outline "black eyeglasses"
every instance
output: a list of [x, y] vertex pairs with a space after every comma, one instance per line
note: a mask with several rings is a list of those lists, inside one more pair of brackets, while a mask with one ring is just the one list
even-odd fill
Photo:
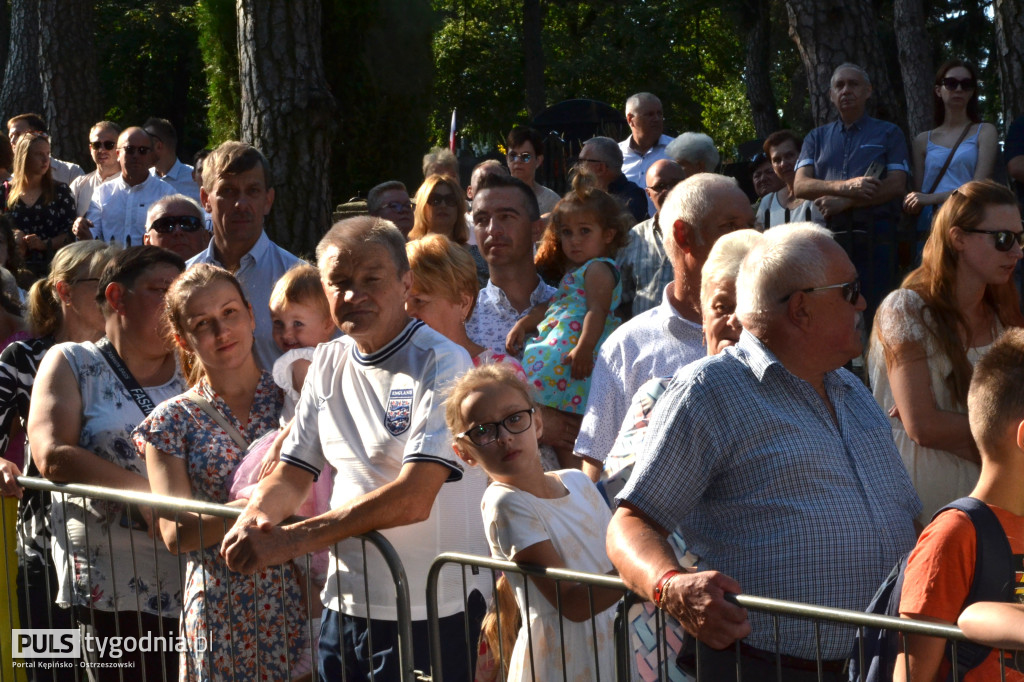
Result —
[[120, 148], [128, 155], [135, 155], [136, 153], [141, 156], [145, 156], [151, 151], [151, 147], [142, 145], [137, 146], [135, 145], [126, 145]]
[[496, 441], [499, 436], [499, 426], [504, 428], [510, 434], [520, 434], [532, 426], [532, 418], [535, 408], [518, 411], [508, 416], [499, 422], [479, 424], [456, 436], [456, 438], [466, 437], [477, 446], [486, 446]]
[[116, 145], [116, 142], [112, 140], [96, 140], [90, 142], [90, 146], [92, 150], [97, 151], [104, 149], [109, 151], [114, 149]]
[[1013, 247], [1015, 243], [1020, 246], [1024, 247], [1024, 230], [1020, 231], [1002, 230], [984, 230], [964, 228], [959, 228], [964, 232], [976, 234], [986, 234], [994, 236], [994, 244], [997, 251], [1004, 252], [1010, 251]]
[[972, 78], [959, 79], [950, 77], [945, 77], [941, 79], [941, 85], [948, 90], [953, 91], [959, 88], [964, 91], [973, 91], [975, 88], [975, 80]]
[[194, 216], [166, 216], [155, 220], [149, 225], [149, 229], [161, 234], [167, 234], [171, 233], [176, 229], [180, 229], [185, 232], [195, 232], [204, 228], [202, 219]]
[[413, 209], [413, 204], [410, 202], [391, 201], [383, 204], [382, 207], [391, 211], [396, 212], [409, 211]]
[[98, 282], [100, 278], [96, 277], [84, 277], [70, 280], [66, 282], [69, 285], [74, 285], [85, 282]]
[[427, 203], [431, 206], [439, 206], [443, 204], [452, 207], [456, 207], [458, 204], [456, 196], [453, 194], [433, 194], [428, 198]]
[[[855, 306], [861, 294], [861, 282], [858, 278], [853, 281], [830, 285], [800, 289], [799, 291], [805, 293], [810, 293], [833, 289], [841, 289], [841, 294], [845, 301]], [[790, 294], [780, 299], [780, 304], [788, 301], [794, 294]]]
[[505, 156], [509, 162], [516, 162], [529, 163], [534, 157], [534, 155], [527, 153], [520, 153], [510, 152]]

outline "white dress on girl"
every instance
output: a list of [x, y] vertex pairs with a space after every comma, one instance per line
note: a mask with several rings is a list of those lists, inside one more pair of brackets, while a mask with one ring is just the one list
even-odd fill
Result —
[[[520, 551], [545, 540], [550, 540], [569, 569], [598, 574], [608, 573], [613, 567], [605, 552], [605, 536], [612, 513], [589, 478], [579, 470], [554, 471], [568, 492], [565, 496], [554, 499], [542, 499], [509, 485], [495, 482], [488, 487], [482, 501], [483, 520], [492, 554], [495, 558], [514, 561]], [[565, 656], [565, 680], [572, 682], [594, 682], [614, 679], [614, 654], [613, 623], [615, 609], [610, 607], [596, 616], [592, 628], [590, 620], [578, 623], [562, 618], [561, 635], [557, 609], [540, 592], [532, 581], [529, 586], [529, 612], [526, 611], [526, 576], [508, 572], [507, 577], [515, 591], [523, 624], [520, 630], [512, 653], [508, 678], [509, 682], [563, 680], [562, 650]], [[529, 648], [532, 640], [532, 659], [538, 673], [534, 678]]]

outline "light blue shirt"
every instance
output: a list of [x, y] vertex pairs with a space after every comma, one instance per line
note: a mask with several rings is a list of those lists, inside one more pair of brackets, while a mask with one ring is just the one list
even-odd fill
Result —
[[[255, 338], [256, 342], [255, 348], [258, 361], [265, 370], [271, 371], [276, 360], [283, 353], [275, 344], [272, 337], [272, 324], [269, 307], [269, 300], [276, 282], [288, 270], [295, 265], [304, 261], [272, 242], [264, 231], [254, 246], [241, 258], [237, 272], [233, 273], [241, 285], [253, 310], [256, 322]], [[207, 248], [186, 262], [189, 267], [198, 263], [209, 263], [223, 267], [222, 263], [217, 260], [214, 250], [214, 242], [212, 239]]]
[[[626, 178], [641, 188], [646, 190], [646, 173], [656, 161], [669, 158], [666, 152], [667, 145], [672, 142], [675, 138], [662, 134], [658, 141], [646, 152], [642, 154], [631, 146], [632, 135], [619, 143], [623, 156], [623, 163], [621, 171]], [[648, 215], [653, 216], [658, 212], [648, 194]]]
[[[161, 180], [169, 184], [174, 188], [176, 193], [185, 195], [193, 199], [197, 202], [200, 202], [199, 190], [199, 186], [192, 178], [193, 167], [176, 159], [174, 164], [165, 176], [160, 176]], [[157, 176], [156, 169], [151, 167], [150, 171], [151, 175]]]
[[[862, 382], [843, 368], [825, 374], [825, 389], [835, 411], [835, 421], [814, 386], [790, 373], [756, 337], [744, 330], [737, 345], [679, 370], [656, 405], [630, 480], [617, 499], [630, 503], [668, 531], [677, 526], [690, 551], [699, 556], [698, 569], [720, 571], [736, 579], [748, 594], [862, 611], [900, 556], [915, 545], [913, 519], [922, 507], [892, 439], [890, 422]], [[782, 654], [815, 659], [815, 623], [783, 617], [778, 626]], [[821, 656], [827, 660], [843, 659], [850, 655], [851, 631], [835, 624], [821, 624]], [[750, 611], [749, 618], [754, 632], [744, 641], [763, 650], [775, 651], [771, 615]]]

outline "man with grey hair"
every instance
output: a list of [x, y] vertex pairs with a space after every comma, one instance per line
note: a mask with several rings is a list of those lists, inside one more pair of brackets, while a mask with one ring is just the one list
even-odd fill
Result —
[[[479, 554], [488, 550], [478, 512], [487, 477], [475, 467], [465, 472], [453, 452], [444, 416], [443, 391], [473, 365], [467, 351], [406, 313], [404, 305], [412, 283], [403, 235], [389, 223], [366, 215], [339, 222], [323, 237], [315, 252], [333, 320], [344, 336], [317, 347], [297, 408], [294, 425], [283, 443], [279, 465], [263, 480], [221, 546], [230, 568], [247, 574], [326, 547], [332, 556], [323, 597], [325, 608], [319, 650], [320, 679], [369, 679], [372, 671], [378, 679], [399, 679], [397, 612], [389, 569], [375, 550], [366, 552], [366, 574], [362, 544], [347, 539], [375, 530], [384, 535], [398, 553], [407, 574], [412, 605], [414, 663], [419, 670], [428, 670], [426, 585], [429, 568], [440, 548]], [[466, 642], [475, 641], [486, 606], [483, 594], [472, 590], [465, 608], [460, 581], [442, 578], [439, 599], [441, 637], [445, 642], [444, 679], [472, 680]], [[297, 511], [319, 475], [333, 476], [331, 510], [308, 520], [277, 526]], [[470, 579], [470, 591], [475, 584], [486, 590], [487, 581]], [[372, 652], [365, 641], [372, 629]], [[462, 611], [468, 610], [468, 630]]]
[[794, 194], [799, 198], [812, 200], [825, 218], [826, 224], [846, 250], [863, 279], [869, 319], [880, 300], [898, 282], [894, 279], [895, 251], [894, 236], [909, 173], [907, 145], [903, 133], [896, 125], [870, 117], [864, 112], [873, 90], [867, 74], [859, 65], [845, 63], [836, 68], [831, 78], [830, 97], [840, 116], [836, 121], [812, 130], [805, 138], [796, 167]]
[[205, 226], [205, 217], [203, 211], [197, 202], [184, 194], [174, 194], [162, 198], [151, 205], [147, 213], [146, 230], [144, 237], [144, 244], [164, 248], [178, 254], [184, 261], [192, 258], [206, 247], [211, 237]]
[[453, 152], [446, 148], [438, 147], [433, 147], [424, 155], [422, 163], [422, 168], [424, 179], [433, 174], [438, 174], [447, 176], [459, 183], [459, 166], [458, 161]]
[[[862, 611], [897, 559], [916, 543], [913, 520], [921, 505], [890, 435], [889, 422], [861, 380], [841, 367], [863, 349], [858, 323], [865, 306], [854, 266], [827, 230], [807, 222], [773, 227], [745, 257], [737, 281], [737, 313], [745, 328], [737, 345], [694, 363], [675, 374], [656, 408], [630, 480], [617, 498], [619, 504], [608, 531], [608, 554], [628, 586], [678, 619], [692, 638], [680, 659], [691, 674], [698, 646], [701, 663], [700, 680], [732, 679], [740, 664], [744, 679], [775, 679], [777, 662], [786, 680], [842, 680], [851, 642], [846, 628], [786, 618], [779, 623], [777, 644], [771, 615], [746, 612], [725, 599], [725, 594], [737, 592]], [[696, 571], [682, 568], [665, 538], [676, 526], [698, 560]], [[739, 663], [735, 647], [720, 651], [741, 638]], [[836, 566], [856, 566], [856, 570], [835, 572]], [[818, 653], [824, 676], [818, 679]]]
[[583, 146], [577, 160], [577, 166], [580, 172], [584, 172], [594, 177], [598, 188], [610, 194], [617, 199], [634, 218], [637, 222], [645, 220], [648, 216], [647, 198], [643, 190], [624, 176], [622, 172], [623, 156], [618, 144], [610, 138], [602, 136], [590, 138]]
[[367, 206], [369, 215], [393, 222], [406, 239], [414, 224], [414, 218], [413, 207], [406, 186], [398, 180], [391, 180], [376, 185], [367, 193]]
[[[626, 120], [632, 134], [618, 144], [623, 156], [622, 171], [626, 178], [643, 189], [647, 189], [646, 178], [647, 174], [652, 165], [659, 160], [667, 159], [666, 148], [673, 138], [664, 134], [664, 116], [662, 104], [658, 97], [648, 92], [640, 92], [629, 97], [625, 104]], [[649, 196], [648, 199], [648, 215], [654, 216], [657, 209]]]
[[638, 388], [652, 378], [671, 376], [678, 369], [704, 355], [699, 296], [702, 267], [715, 241], [722, 235], [738, 229], [754, 227], [755, 217], [747, 198], [733, 178], [703, 172], [682, 181], [668, 194], [659, 214], [665, 249], [674, 273], [673, 281], [663, 289], [661, 304], [623, 324], [606, 339], [599, 352], [592, 376], [588, 402], [574, 453], [584, 459], [583, 468], [596, 482], [605, 460], [615, 441], [630, 401]]
[[684, 170], [687, 177], [696, 173], [705, 172], [714, 173], [718, 168], [720, 160], [720, 155], [711, 137], [703, 133], [693, 132], [686, 132], [673, 140], [666, 149], [667, 156], [677, 162]]

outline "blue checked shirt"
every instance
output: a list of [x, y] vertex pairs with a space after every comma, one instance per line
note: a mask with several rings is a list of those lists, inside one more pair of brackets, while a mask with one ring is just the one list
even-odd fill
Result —
[[[631, 477], [618, 499], [630, 503], [665, 529], [678, 527], [690, 550], [700, 557], [698, 569], [721, 571], [737, 580], [745, 593], [862, 611], [901, 554], [915, 546], [913, 519], [922, 507], [892, 440], [890, 423], [863, 384], [843, 368], [825, 374], [825, 388], [837, 415], [835, 422], [814, 387], [790, 373], [758, 339], [745, 330], [737, 346], [692, 364], [678, 372], [655, 407], [647, 437]], [[779, 624], [781, 653], [807, 659], [815, 659], [814, 625], [808, 621], [785, 618]], [[852, 644], [851, 630], [824, 624], [820, 626], [822, 658], [831, 660], [849, 657]], [[753, 631], [745, 642], [759, 649], [775, 651], [772, 617], [752, 610], [749, 615]]]

